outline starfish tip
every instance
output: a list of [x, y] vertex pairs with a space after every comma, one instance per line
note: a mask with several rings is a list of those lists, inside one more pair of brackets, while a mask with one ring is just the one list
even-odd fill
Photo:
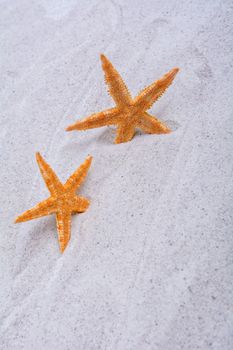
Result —
[[87, 157], [85, 162], [88, 167], [88, 169], [91, 165], [93, 158], [93, 156], [89, 155], [87, 156], [89, 157]]
[[77, 123], [70, 125], [64, 130], [69, 131], [73, 131], [79, 128], [77, 126], [76, 124]]
[[65, 250], [67, 246], [68, 242], [62, 242], [64, 243], [60, 244], [60, 251], [62, 254]]
[[174, 75], [174, 76], [178, 73], [180, 69], [178, 67], [174, 67], [171, 71], [172, 75]]
[[38, 152], [36, 152], [36, 160], [39, 161], [43, 158], [42, 157], [40, 153]]
[[94, 156], [88, 155], [87, 159], [90, 161], [92, 161], [93, 157]]
[[120, 141], [115, 139], [114, 142], [114, 144], [117, 144], [124, 143], [124, 141]]
[[103, 60], [106, 58], [104, 54], [101, 53], [100, 55], [100, 59]]
[[108, 59], [107, 58], [104, 54], [100, 54], [100, 58], [103, 65], [108, 63]]

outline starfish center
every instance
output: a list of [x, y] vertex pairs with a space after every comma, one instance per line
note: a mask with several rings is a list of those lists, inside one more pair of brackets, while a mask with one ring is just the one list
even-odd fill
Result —
[[61, 206], [62, 208], [66, 208], [71, 206], [73, 202], [73, 197], [70, 196], [66, 193], [64, 193], [59, 196], [58, 196], [57, 200], [60, 207]]
[[138, 111], [136, 109], [132, 109], [126, 117], [127, 117], [127, 120], [128, 118], [130, 122], [133, 123], [137, 121], [138, 117]]

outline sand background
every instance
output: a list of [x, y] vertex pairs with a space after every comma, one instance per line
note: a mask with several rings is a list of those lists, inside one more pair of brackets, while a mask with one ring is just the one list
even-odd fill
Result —
[[[233, 3], [227, 0], [201, 1], [151, 1], [77, 1], [73, 0], [31, 1], [6, 1], [0, 0], [0, 45], [1, 49], [0, 82], [0, 203], [1, 213], [0, 270], [1, 274], [0, 349], [86, 350], [99, 349], [137, 350], [220, 349], [229, 350], [233, 349], [233, 182], [233, 100], [232, 96], [233, 36]], [[181, 69], [174, 83], [160, 101], [152, 107], [151, 113], [168, 123], [175, 132], [168, 135], [137, 135], [131, 143], [113, 145], [114, 133], [112, 128], [95, 129], [85, 133], [65, 133], [64, 129], [75, 120], [114, 105], [105, 85], [99, 57], [100, 52], [106, 54], [122, 75], [133, 95], [176, 65]], [[38, 170], [34, 155], [39, 150], [64, 182], [90, 153], [94, 158], [90, 172], [81, 193], [92, 200], [90, 208], [85, 214], [72, 217], [72, 239], [63, 256], [59, 253], [54, 216], [16, 225], [12, 223], [17, 215], [47, 197], [48, 193]]]

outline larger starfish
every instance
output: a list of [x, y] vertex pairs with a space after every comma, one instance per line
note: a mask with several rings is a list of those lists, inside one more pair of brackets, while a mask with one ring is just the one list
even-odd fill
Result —
[[81, 213], [86, 211], [89, 205], [89, 200], [83, 197], [77, 196], [75, 192], [84, 180], [86, 176], [92, 160], [92, 157], [89, 156], [85, 161], [68, 179], [65, 184], [62, 184], [53, 170], [45, 161], [39, 153], [36, 154], [36, 159], [40, 169], [41, 174], [50, 193], [51, 194], [49, 198], [39, 203], [33, 208], [28, 210], [16, 218], [15, 223], [23, 222], [52, 214], [56, 214], [59, 245], [62, 253], [64, 251], [69, 241], [71, 232], [71, 213]]
[[156, 134], [169, 133], [171, 130], [155, 117], [146, 112], [152, 106], [154, 102], [158, 100], [173, 81], [179, 69], [175, 67], [171, 70], [160, 79], [156, 81], [141, 91], [137, 97], [133, 99], [130, 94], [126, 85], [120, 75], [107, 58], [103, 55], [101, 55], [102, 67], [105, 74], [105, 80], [108, 86], [110, 94], [116, 103], [116, 107], [97, 113], [91, 115], [83, 120], [77, 122], [67, 128], [66, 131], [79, 130], [83, 130], [111, 125], [117, 125], [117, 135], [114, 143], [120, 143], [130, 141], [133, 137], [135, 133], [135, 128], [141, 128], [145, 133]]

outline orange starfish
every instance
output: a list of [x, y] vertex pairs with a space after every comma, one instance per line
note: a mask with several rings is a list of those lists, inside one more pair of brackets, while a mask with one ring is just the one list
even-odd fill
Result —
[[45, 161], [39, 153], [36, 153], [36, 159], [41, 173], [46, 185], [51, 195], [49, 198], [39, 203], [33, 208], [28, 210], [16, 218], [15, 223], [23, 222], [51, 214], [56, 214], [57, 227], [58, 233], [58, 237], [61, 253], [65, 250], [70, 238], [71, 228], [71, 213], [81, 213], [86, 211], [90, 203], [86, 198], [77, 196], [75, 192], [84, 180], [86, 176], [92, 160], [92, 157], [89, 156], [85, 161], [68, 179], [65, 184], [62, 184], [53, 170]]
[[132, 98], [124, 81], [108, 59], [103, 55], [101, 55], [102, 66], [105, 73], [105, 80], [108, 86], [110, 94], [116, 103], [116, 107], [97, 113], [91, 115], [83, 120], [77, 122], [67, 128], [66, 131], [79, 130], [83, 130], [110, 125], [117, 125], [117, 136], [114, 143], [120, 143], [129, 141], [134, 137], [136, 127], [141, 128], [145, 133], [156, 134], [169, 133], [170, 129], [157, 119], [146, 112], [153, 104], [157, 100], [162, 96], [166, 89], [170, 86], [179, 70], [178, 68], [174, 68], [162, 77], [140, 92], [136, 98]]

